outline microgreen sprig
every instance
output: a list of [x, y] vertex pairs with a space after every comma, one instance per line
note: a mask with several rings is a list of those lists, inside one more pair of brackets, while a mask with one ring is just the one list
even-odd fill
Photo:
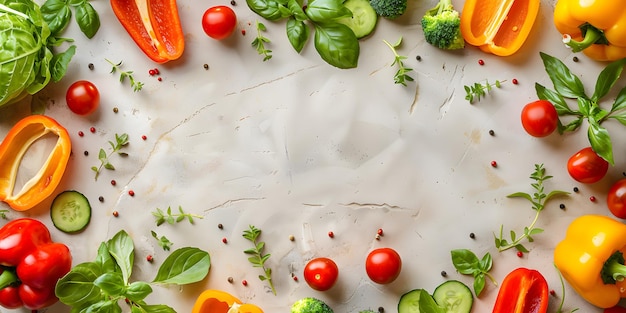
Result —
[[467, 249], [456, 249], [451, 251], [452, 262], [456, 270], [460, 273], [466, 275], [471, 275], [474, 277], [473, 288], [477, 297], [480, 295], [485, 286], [487, 277], [494, 285], [498, 285], [496, 279], [488, 272], [492, 269], [493, 262], [491, 254], [487, 252], [480, 260], [475, 253]]
[[496, 80], [493, 84], [486, 80], [483, 82], [477, 82], [472, 85], [464, 85], [464, 89], [466, 93], [465, 99], [469, 101], [470, 104], [475, 101], [480, 101], [480, 99], [485, 97], [493, 88], [500, 88], [506, 80]]
[[121, 67], [123, 62], [121, 61], [118, 63], [114, 63], [108, 59], [104, 59], [112, 66], [110, 73], [114, 73], [118, 71], [120, 72], [120, 82], [124, 82], [126, 78], [128, 78], [130, 82], [131, 87], [132, 87], [134, 92], [138, 92], [139, 91], [143, 88], [144, 84], [142, 82], [135, 80], [134, 76], [133, 75], [133, 71], [125, 71], [121, 70]]
[[272, 50], [266, 49], [265, 44], [271, 42], [269, 38], [265, 37], [263, 34], [267, 29], [265, 25], [257, 20], [256, 22], [257, 36], [251, 43], [253, 47], [255, 47], [259, 55], [264, 55], [263, 61], [266, 61], [272, 58]]
[[394, 55], [394, 61], [390, 66], [398, 65], [398, 70], [394, 76], [394, 82], [397, 84], [401, 84], [407, 87], [407, 81], [415, 81], [408, 73], [412, 71], [413, 69], [407, 67], [403, 62], [407, 57], [398, 54], [397, 49], [401, 44], [403, 39], [401, 36], [398, 41], [394, 45], [385, 40], [382, 41], [390, 48]]
[[0, 211], [0, 218], [5, 220], [9, 219], [8, 218], [6, 214], [10, 211], [9, 210], [3, 209], [1, 210]]
[[552, 176], [546, 175], [546, 171], [542, 164], [535, 164], [535, 169], [530, 177], [534, 182], [530, 184], [534, 190], [533, 195], [523, 192], [517, 192], [509, 195], [506, 197], [513, 198], [518, 197], [527, 199], [532, 205], [532, 209], [536, 212], [533, 220], [530, 225], [524, 228], [523, 233], [518, 238], [515, 231], [511, 230], [510, 233], [510, 243], [503, 235], [503, 225], [501, 225], [498, 237], [494, 233], [495, 241], [495, 245], [499, 252], [514, 248], [521, 252], [527, 252], [529, 251], [521, 242], [526, 239], [530, 242], [534, 241], [533, 236], [543, 232], [544, 230], [536, 226], [540, 213], [545, 207], [546, 202], [554, 197], [568, 195], [569, 192], [558, 190], [554, 190], [546, 194], [544, 190], [544, 182], [552, 178]]
[[[563, 277], [561, 273], [556, 266], [557, 265], [554, 265], [557, 272], [559, 276], [561, 287], [561, 291], [562, 295], [560, 303], [556, 313], [566, 313], [563, 311], [563, 307], [565, 302], [565, 285]], [[568, 312], [571, 313], [572, 313], [579, 310], [579, 308], [575, 308]]]
[[171, 207], [168, 207], [164, 212], [161, 208], [156, 208], [156, 211], [152, 212], [153, 215], [156, 219], [156, 225], [159, 226], [166, 222], [171, 225], [176, 224], [174, 223], [179, 223], [186, 219], [188, 220], [190, 224], [194, 224], [194, 218], [203, 219], [203, 216], [193, 214], [184, 212], [181, 205], [177, 208], [179, 213], [173, 213]]
[[259, 279], [262, 281], [267, 281], [274, 295], [276, 295], [276, 291], [272, 281], [271, 274], [271, 268], [265, 266], [266, 261], [270, 258], [270, 254], [262, 254], [265, 247], [265, 242], [258, 241], [258, 237], [260, 236], [262, 231], [254, 226], [249, 224], [249, 229], [243, 231], [243, 237], [253, 243], [254, 247], [250, 249], [244, 250], [244, 254], [252, 255], [248, 259], [251, 264], [255, 267], [258, 267], [262, 269], [265, 275], [259, 275]]
[[174, 244], [165, 236], [158, 236], [156, 232], [155, 231], [151, 231], [151, 233], [152, 237], [156, 239], [158, 244], [163, 250], [168, 251], [172, 248], [170, 247]]
[[128, 156], [127, 152], [119, 151], [129, 143], [129, 135], [125, 133], [121, 135], [115, 134], [115, 143], [108, 141], [111, 147], [111, 151], [107, 154], [103, 148], [100, 149], [98, 157], [101, 162], [99, 167], [94, 166], [90, 168], [95, 172], [95, 180], [97, 180], [102, 169], [103, 168], [110, 170], [115, 170], [115, 167], [110, 163], [109, 158], [115, 153], [121, 156]]

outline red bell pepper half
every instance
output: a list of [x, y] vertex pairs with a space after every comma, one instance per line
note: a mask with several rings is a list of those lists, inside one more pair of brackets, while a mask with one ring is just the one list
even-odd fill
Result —
[[494, 306], [493, 313], [543, 313], [547, 312], [548, 302], [549, 302], [548, 295], [549, 294], [547, 282], [541, 273], [535, 270], [524, 268], [517, 268], [507, 275], [502, 283]]
[[184, 36], [181, 25], [177, 7], [176, 0], [111, 0], [110, 2], [114, 13], [122, 25], [140, 48], [149, 58], [158, 63], [164, 63], [168, 61], [178, 59], [182, 54], [184, 50]]
[[23, 306], [32, 310], [37, 310], [51, 305], [58, 301], [55, 292], [55, 287], [58, 280], [70, 271], [72, 264], [72, 258], [68, 247], [61, 243], [52, 242], [48, 228], [42, 222], [29, 218], [21, 218], [9, 222], [0, 229], [0, 305], [9, 309], [15, 309]]

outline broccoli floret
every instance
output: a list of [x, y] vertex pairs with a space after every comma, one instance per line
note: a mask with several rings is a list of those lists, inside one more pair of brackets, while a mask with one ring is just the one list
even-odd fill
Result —
[[465, 43], [460, 30], [460, 17], [459, 12], [454, 9], [451, 0], [440, 0], [436, 6], [426, 12], [421, 21], [422, 27], [426, 41], [430, 44], [439, 48], [451, 50], [464, 48]]
[[371, 5], [377, 14], [382, 17], [390, 19], [394, 19], [404, 14], [407, 8], [407, 0], [370, 0]]
[[306, 297], [297, 301], [292, 305], [291, 309], [291, 313], [334, 313], [332, 309], [323, 301], [315, 298], [310, 297]]

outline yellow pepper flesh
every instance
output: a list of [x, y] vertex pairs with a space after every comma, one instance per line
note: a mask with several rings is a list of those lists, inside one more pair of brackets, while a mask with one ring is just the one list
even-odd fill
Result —
[[198, 297], [192, 309], [192, 313], [264, 313], [261, 309], [255, 305], [251, 304], [244, 304], [236, 297], [224, 291], [208, 289], [204, 291]]
[[[591, 59], [601, 61], [613, 61], [626, 57], [626, 6], [622, 1], [606, 0], [558, 0], [555, 7], [554, 16], [554, 23], [559, 33], [572, 37], [568, 44], [576, 52], [581, 51]], [[581, 28], [585, 28], [585, 34]]]
[[554, 263], [565, 279], [579, 295], [592, 304], [601, 308], [607, 308], [615, 306], [623, 295], [618, 284], [603, 283], [602, 275], [603, 267], [614, 254], [619, 251], [623, 253], [626, 249], [626, 225], [607, 216], [593, 215], [584, 215], [574, 220], [568, 227], [565, 238], [557, 245], [554, 251]]

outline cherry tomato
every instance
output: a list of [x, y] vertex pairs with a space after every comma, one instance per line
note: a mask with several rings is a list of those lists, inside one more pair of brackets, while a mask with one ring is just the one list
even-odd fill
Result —
[[535, 137], [544, 137], [549, 135], [556, 130], [558, 123], [558, 115], [554, 106], [548, 100], [538, 100], [533, 102], [532, 102], [525, 105], [521, 113], [521, 119], [522, 125], [528, 134]]
[[616, 307], [607, 308], [602, 312], [604, 313], [626, 313], [626, 308], [619, 306], [614, 306]]
[[615, 216], [622, 219], [626, 219], [626, 178], [619, 180], [612, 185], [607, 195], [607, 205], [611, 213]]
[[310, 260], [306, 265], [304, 269], [304, 277], [309, 286], [314, 289], [320, 291], [324, 291], [330, 289], [336, 283], [338, 276], [338, 268], [335, 262], [328, 258], [321, 257]]
[[402, 263], [400, 256], [396, 251], [390, 248], [379, 248], [370, 252], [367, 256], [365, 266], [367, 274], [371, 280], [379, 284], [388, 284], [394, 281], [399, 275], [401, 271]]
[[219, 40], [227, 38], [234, 32], [237, 22], [236, 14], [229, 6], [215, 6], [206, 10], [202, 18], [202, 27], [205, 33], [212, 38]]
[[93, 112], [98, 108], [100, 101], [100, 95], [96, 86], [91, 82], [83, 80], [80, 80], [73, 83], [68, 89], [66, 95], [66, 102], [70, 110], [76, 114], [81, 115], [87, 115]]
[[609, 165], [608, 162], [595, 153], [591, 147], [588, 147], [581, 150], [568, 159], [567, 168], [569, 173], [572, 178], [581, 183], [594, 183], [600, 180], [604, 177], [608, 170]]

